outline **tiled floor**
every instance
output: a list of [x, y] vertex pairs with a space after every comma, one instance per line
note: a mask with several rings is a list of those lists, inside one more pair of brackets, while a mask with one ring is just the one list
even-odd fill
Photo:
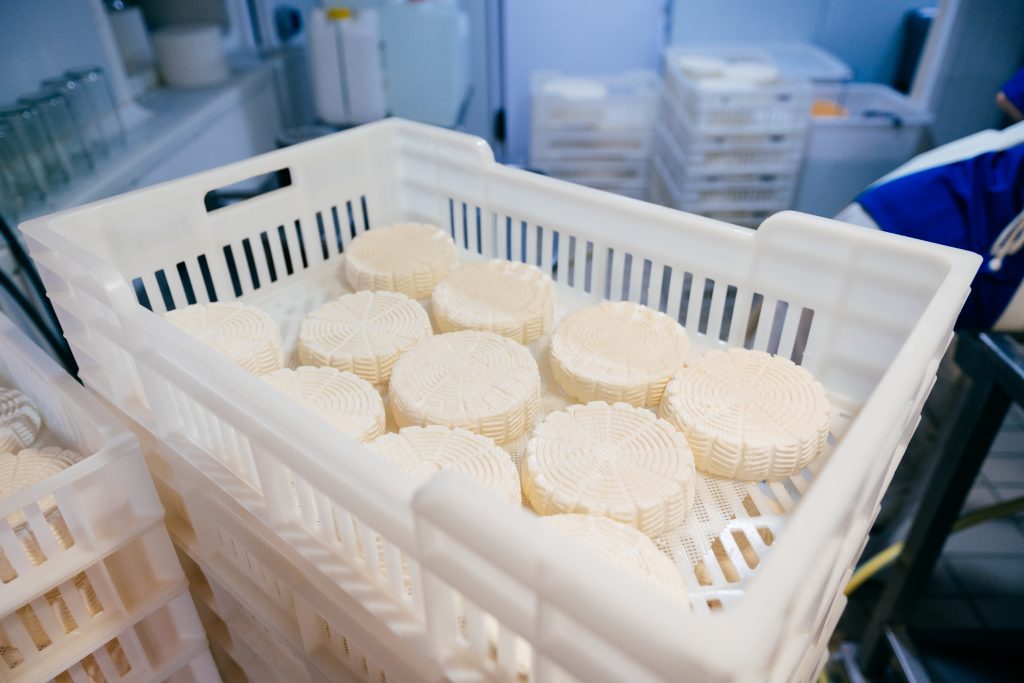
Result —
[[[996, 642], [1000, 630], [1024, 631], [1024, 514], [1009, 518], [988, 521], [950, 536], [912, 620], [912, 627], [920, 635], [952, 630], [965, 636], [963, 647], [929, 646], [919, 648], [935, 683], [998, 683], [1024, 681], [1024, 665], [1018, 657], [1008, 656], [1005, 647], [996, 654], [979, 651], [977, 643]], [[1011, 409], [965, 504], [964, 512], [1024, 495], [1024, 411], [1016, 406]]]
[[[940, 561], [921, 601], [913, 625], [918, 628], [1024, 628], [1024, 514], [1008, 519], [988, 521], [953, 535], [947, 542]], [[1010, 411], [965, 505], [966, 511], [1024, 495], [1024, 411], [1016, 406]]]

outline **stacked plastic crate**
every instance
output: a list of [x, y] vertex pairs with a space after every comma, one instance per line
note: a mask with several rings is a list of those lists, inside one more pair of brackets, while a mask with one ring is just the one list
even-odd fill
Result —
[[534, 72], [531, 82], [531, 126], [529, 167], [557, 178], [631, 197], [641, 198], [645, 196], [659, 80], [653, 71], [638, 70], [603, 76], [572, 77], [554, 72]]
[[770, 51], [755, 49], [668, 48], [664, 55], [664, 82], [657, 120], [649, 198], [659, 204], [754, 228], [767, 216], [791, 206], [798, 183], [809, 127], [812, 89], [810, 79], [779, 68]]
[[[153, 681], [196, 683], [220, 680], [163, 520], [163, 512], [135, 439], [80, 386], [6, 319], [0, 315], [0, 385], [19, 390], [29, 398], [42, 416], [42, 427], [33, 448], [56, 447], [72, 450], [85, 457], [59, 472], [2, 496], [0, 509], [0, 679], [6, 683], [31, 683], [54, 680], [63, 683], [138, 683]], [[3, 474], [22, 481], [25, 468], [9, 457]], [[16, 459], [31, 457], [24, 449]]]

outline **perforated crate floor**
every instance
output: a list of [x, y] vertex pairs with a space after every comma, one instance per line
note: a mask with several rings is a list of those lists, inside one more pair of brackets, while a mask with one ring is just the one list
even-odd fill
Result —
[[[830, 396], [833, 407], [832, 433], [829, 440], [829, 451], [796, 476], [783, 481], [768, 483], [746, 483], [698, 475], [695, 504], [685, 524], [655, 541], [675, 563], [687, 583], [694, 611], [699, 613], [725, 607], [740, 598], [783, 527], [787, 514], [793, 510], [829, 456], [834, 443], [846, 430], [853, 416], [841, 397]], [[299, 326], [306, 314], [323, 303], [350, 291], [343, 279], [343, 258], [335, 261], [335, 268], [324, 268], [293, 285], [250, 297], [248, 302], [268, 312], [280, 326], [291, 366], [298, 365], [295, 350]], [[546, 356], [547, 338], [536, 340], [530, 347], [542, 371], [543, 389], [543, 406], [538, 420], [570, 403], [550, 378]], [[594, 302], [566, 288], [557, 287], [558, 303], [555, 325], [570, 312]], [[518, 442], [503, 445], [520, 467], [527, 437]], [[698, 355], [710, 348], [714, 334], [692, 340], [691, 355]], [[568, 267], [591, 283], [592, 254], [584, 265], [569, 263]], [[727, 300], [722, 329], [729, 329], [732, 304]], [[667, 288], [658, 302], [644, 302], [664, 310], [667, 303]], [[702, 314], [705, 328], [711, 293], [706, 291]], [[688, 285], [684, 289], [681, 310], [687, 310]], [[611, 294], [605, 282], [605, 295]]]

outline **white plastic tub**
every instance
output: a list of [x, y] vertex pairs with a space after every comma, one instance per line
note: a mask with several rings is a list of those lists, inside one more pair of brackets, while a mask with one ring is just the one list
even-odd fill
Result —
[[796, 209], [822, 216], [834, 216], [867, 187], [924, 149], [927, 129], [932, 119], [931, 115], [911, 102], [906, 96], [885, 85], [862, 83], [851, 83], [843, 86], [817, 87], [814, 96], [836, 102], [850, 110], [847, 117], [817, 117], [812, 119], [803, 173], [797, 196]]
[[[22, 225], [87, 382], [187, 458], [189, 452], [222, 493], [210, 503], [242, 507], [253, 520], [247, 528], [291, 558], [299, 577], [333, 576], [347, 607], [374, 615], [367, 624], [396, 651], [407, 646], [459, 680], [516, 680], [521, 652], [529, 654], [529, 680], [675, 681], [683, 670], [695, 681], [810, 681], [823, 661], [828, 638], [844, 603], [841, 590], [859, 554], [884, 489], [914, 428], [979, 260], [975, 255], [789, 212], [772, 216], [756, 232], [496, 165], [485, 142], [460, 134], [391, 119]], [[693, 612], [665, 602], [658, 592], [549, 532], [523, 511], [490, 497], [466, 479], [444, 472], [420, 486], [139, 304], [133, 280], [156, 312], [195, 300], [239, 298], [271, 311], [290, 340], [303, 313], [340, 291], [342, 250], [361, 231], [399, 220], [431, 221], [443, 227], [470, 254], [529, 260], [554, 275], [563, 306], [610, 296], [649, 303], [681, 317], [697, 349], [746, 344], [795, 358], [822, 380], [836, 408], [833, 450], [806, 472], [783, 483], [737, 488], [702, 478], [697, 497], [703, 511], [737, 516], [715, 532], [712, 552], [691, 565], [688, 552], [677, 553], [679, 569], [690, 582]], [[202, 200], [210, 190], [286, 167], [293, 185], [208, 214]], [[754, 547], [757, 561], [748, 565], [740, 545]]]

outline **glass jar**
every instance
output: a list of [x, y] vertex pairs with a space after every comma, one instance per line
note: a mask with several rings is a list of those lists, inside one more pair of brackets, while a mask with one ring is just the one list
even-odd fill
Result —
[[2, 179], [0, 192], [3, 192], [3, 210], [16, 214], [42, 202], [45, 197], [47, 188], [42, 177], [28, 162], [24, 152], [24, 147], [10, 121], [0, 118], [0, 175]]
[[22, 155], [36, 177], [41, 180], [44, 191], [51, 191], [66, 185], [70, 178], [69, 172], [62, 163], [53, 146], [38, 108], [23, 104], [0, 109], [0, 121], [4, 121], [21, 150]]
[[125, 141], [125, 133], [113, 92], [102, 68], [96, 67], [67, 70], [64, 75], [68, 78], [78, 83], [83, 90], [87, 93], [98, 118], [98, 123], [105, 141], [110, 148], [123, 148]]
[[109, 148], [106, 142], [100, 122], [100, 118], [93, 105], [89, 95], [81, 84], [74, 79], [70, 79], [64, 76], [43, 80], [40, 85], [43, 91], [56, 92], [64, 95], [69, 105], [76, 126], [92, 160], [97, 163], [108, 156]]
[[18, 102], [35, 107], [39, 111], [55, 151], [64, 166], [72, 177], [87, 174], [93, 167], [93, 160], [83, 140], [81, 132], [76, 125], [67, 96], [63, 92], [51, 91], [41, 91], [21, 97]]

